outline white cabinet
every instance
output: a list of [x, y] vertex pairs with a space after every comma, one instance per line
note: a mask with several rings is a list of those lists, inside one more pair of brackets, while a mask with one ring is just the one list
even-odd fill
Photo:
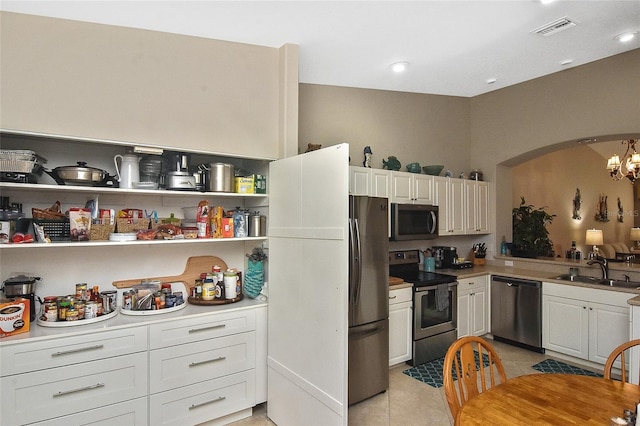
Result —
[[395, 203], [414, 204], [425, 204], [430, 205], [434, 204], [434, 176], [428, 175], [405, 172], [391, 171], [391, 202]]
[[[148, 383], [147, 360], [147, 327], [135, 327], [126, 329], [70, 336], [64, 336], [59, 339], [1, 346], [2, 374], [0, 378], [1, 402], [0, 424], [14, 425], [40, 422], [64, 416], [61, 424], [74, 424], [85, 423], [87, 418], [95, 421], [112, 422], [119, 417], [133, 419], [132, 424], [146, 424], [146, 399]], [[113, 404], [117, 406], [118, 410], [100, 409]], [[82, 416], [88, 408], [92, 408], [86, 418]], [[34, 400], [38, 400], [37, 409], [32, 405]]]
[[413, 288], [409, 287], [389, 291], [389, 366], [394, 365], [411, 359], [412, 355], [412, 322], [413, 318], [412, 299]]
[[349, 194], [357, 196], [369, 196], [374, 197], [389, 198], [390, 182], [391, 171], [381, 169], [377, 169], [354, 166], [350, 166], [349, 169], [350, 176], [349, 183]]
[[543, 283], [543, 348], [553, 351], [603, 364], [613, 349], [630, 338], [630, 316], [627, 301], [631, 296], [627, 293], [577, 287], [551, 283]]
[[240, 418], [251, 415], [251, 409], [256, 403], [256, 310], [241, 310], [150, 325], [149, 382], [150, 425], [167, 425], [196, 424], [241, 412]]
[[474, 336], [481, 336], [489, 332], [489, 300], [488, 283], [489, 277], [485, 275], [477, 277], [458, 280], [457, 294], [458, 299], [457, 312], [457, 333], [458, 337], [473, 335]]
[[465, 205], [464, 180], [445, 177], [434, 177], [434, 204], [439, 207], [439, 236], [457, 235], [461, 235], [465, 234], [465, 224], [464, 217], [466, 212]]
[[489, 199], [489, 182], [466, 180], [464, 184], [466, 210], [465, 219], [465, 230], [466, 234], [488, 234], [490, 231], [490, 223], [489, 216], [490, 212]]

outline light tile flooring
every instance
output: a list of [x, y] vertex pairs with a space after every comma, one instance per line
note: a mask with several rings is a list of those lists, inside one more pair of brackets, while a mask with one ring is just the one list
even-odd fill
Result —
[[[349, 426], [448, 426], [453, 424], [446, 401], [443, 388], [436, 389], [402, 373], [406, 369], [411, 367], [405, 364], [400, 364], [390, 368], [390, 385], [388, 391], [353, 406], [349, 410]], [[545, 355], [511, 346], [503, 343], [490, 340], [503, 362], [508, 378], [527, 374], [540, 373], [531, 367], [541, 361], [550, 357]], [[232, 424], [235, 426], [271, 426], [275, 425], [266, 417], [266, 406], [263, 404], [254, 409], [254, 416]]]

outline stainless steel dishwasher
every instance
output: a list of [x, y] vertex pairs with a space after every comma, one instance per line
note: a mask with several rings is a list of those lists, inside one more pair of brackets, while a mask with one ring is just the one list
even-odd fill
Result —
[[495, 340], [502, 341], [543, 353], [542, 342], [542, 282], [501, 276], [492, 276], [491, 289], [491, 330]]

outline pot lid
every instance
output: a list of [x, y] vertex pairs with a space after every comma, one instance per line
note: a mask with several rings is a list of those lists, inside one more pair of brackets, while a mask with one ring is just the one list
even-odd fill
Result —
[[56, 171], [65, 171], [86, 172], [93, 172], [106, 173], [104, 170], [92, 167], [87, 167], [86, 162], [82, 162], [80, 161], [76, 163], [78, 164], [77, 165], [71, 166], [63, 166], [57, 167], [53, 170]]
[[11, 277], [4, 281], [5, 286], [6, 285], [7, 285], [30, 284], [32, 284], [41, 279], [41, 277], [35, 277], [23, 275], [16, 275], [18, 276]]

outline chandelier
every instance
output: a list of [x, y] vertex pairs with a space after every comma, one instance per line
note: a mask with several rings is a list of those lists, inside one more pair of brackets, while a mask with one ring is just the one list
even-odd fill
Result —
[[627, 147], [622, 159], [616, 154], [609, 158], [607, 164], [607, 168], [612, 179], [618, 181], [626, 177], [633, 183], [640, 177], [640, 155], [636, 150], [636, 144], [637, 140], [631, 139], [630, 140], [622, 141], [623, 146], [626, 142]]

